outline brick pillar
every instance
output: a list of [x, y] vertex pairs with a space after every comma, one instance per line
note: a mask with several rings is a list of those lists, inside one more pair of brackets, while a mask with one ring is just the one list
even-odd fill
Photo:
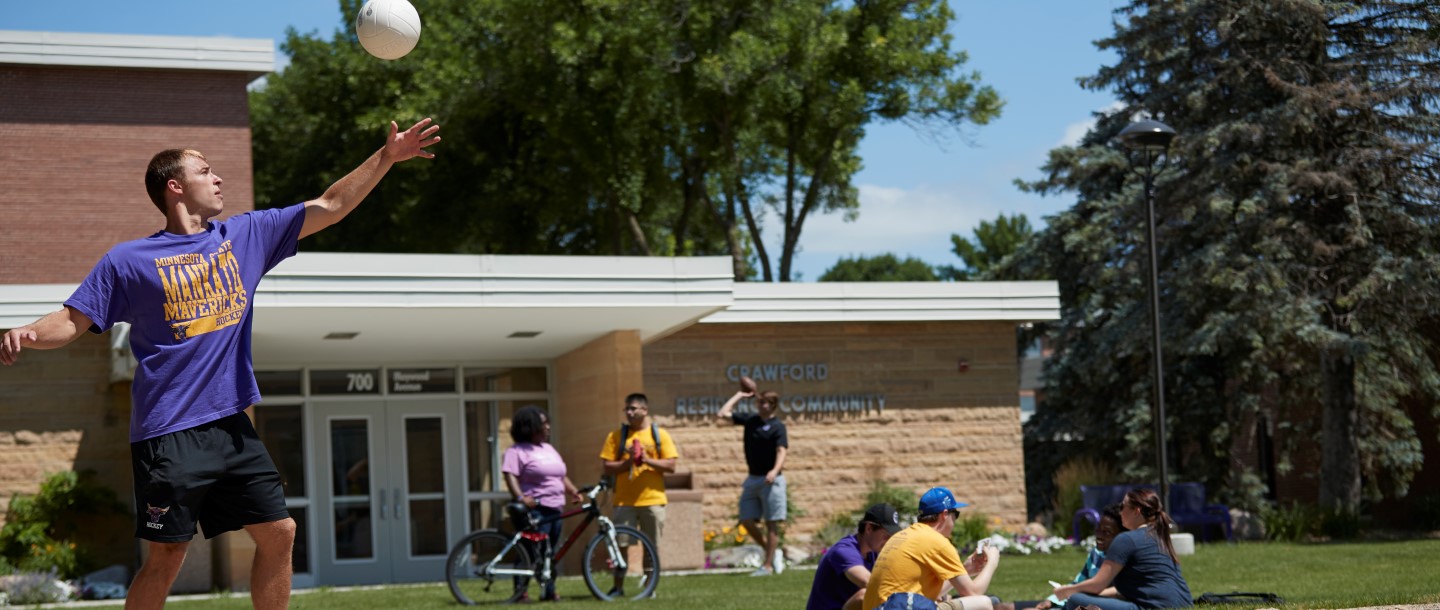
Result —
[[[612, 332], [557, 358], [553, 365], [554, 382], [552, 414], [553, 421], [552, 442], [565, 460], [570, 478], [577, 486], [584, 487], [595, 483], [602, 473], [598, 455], [607, 434], [623, 424], [623, 399], [629, 392], [643, 392], [642, 348], [638, 331], [622, 330]], [[579, 561], [591, 533], [586, 532], [568, 553], [562, 569], [565, 574], [580, 574]], [[567, 521], [564, 535], [567, 539], [577, 521]]]

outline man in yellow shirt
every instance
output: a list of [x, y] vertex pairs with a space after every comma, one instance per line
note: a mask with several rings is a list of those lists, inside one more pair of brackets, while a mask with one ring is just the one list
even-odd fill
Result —
[[[993, 610], [992, 600], [985, 595], [998, 563], [998, 550], [988, 546], [963, 563], [949, 538], [960, 508], [968, 504], [956, 502], [952, 493], [944, 487], [936, 487], [927, 491], [920, 499], [917, 522], [891, 537], [878, 555], [870, 577], [862, 607], [867, 610], [898, 608], [937, 608], [941, 610]], [[946, 583], [954, 588], [957, 594], [951, 598], [942, 598]]]
[[[626, 397], [624, 411], [627, 422], [623, 428], [608, 434], [600, 455], [604, 473], [615, 478], [614, 498], [615, 510], [613, 519], [616, 524], [636, 527], [659, 548], [667, 501], [663, 474], [674, 473], [679, 456], [675, 444], [667, 431], [655, 426], [648, 413], [648, 400], [644, 394], [633, 393]], [[616, 588], [621, 584], [617, 577]]]

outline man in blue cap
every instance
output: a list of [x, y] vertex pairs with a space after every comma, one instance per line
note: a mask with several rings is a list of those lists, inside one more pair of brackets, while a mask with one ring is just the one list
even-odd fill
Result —
[[[963, 563], [949, 539], [960, 508], [968, 505], [956, 501], [951, 491], [943, 487], [935, 487], [924, 493], [919, 502], [917, 523], [892, 536], [878, 556], [871, 574], [862, 606], [864, 610], [891, 609], [923, 610], [934, 608], [941, 610], [993, 610], [992, 600], [985, 595], [998, 563], [998, 551], [993, 547], [986, 546]], [[955, 589], [955, 597], [941, 600], [946, 583]]]

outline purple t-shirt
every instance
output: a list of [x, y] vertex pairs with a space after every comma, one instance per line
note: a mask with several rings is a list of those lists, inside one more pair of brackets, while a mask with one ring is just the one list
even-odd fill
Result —
[[873, 569], [877, 553], [861, 556], [856, 535], [852, 534], [837, 542], [825, 552], [817, 568], [806, 610], [840, 610], [848, 599], [861, 588], [845, 577], [845, 571], [854, 566], [862, 566], [867, 569]]
[[188, 236], [160, 231], [148, 237], [115, 245], [97, 264], [65, 304], [90, 317], [92, 333], [103, 333], [119, 321], [131, 323], [130, 346], [138, 363], [132, 388], [131, 443], [204, 424], [237, 413], [260, 400], [251, 357], [251, 332], [254, 292], [263, 274], [295, 253], [305, 213], [303, 203], [284, 208], [254, 211], [209, 224], [205, 231]]
[[517, 476], [522, 494], [531, 496], [539, 505], [562, 510], [565, 505], [565, 498], [563, 481], [567, 473], [566, 466], [557, 450], [548, 443], [535, 444], [531, 443], [519, 443], [507, 449], [502, 456], [501, 472]]

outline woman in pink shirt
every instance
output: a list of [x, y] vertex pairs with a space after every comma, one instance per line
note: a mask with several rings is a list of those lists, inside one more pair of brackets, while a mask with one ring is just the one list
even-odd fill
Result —
[[[516, 502], [522, 503], [543, 519], [561, 514], [567, 498], [576, 503], [581, 501], [580, 493], [568, 477], [565, 463], [554, 447], [549, 443], [550, 427], [548, 415], [537, 406], [527, 406], [518, 410], [513, 417], [510, 432], [514, 445], [507, 449], [503, 455], [501, 468], [507, 488]], [[562, 521], [556, 520], [541, 526], [541, 531], [547, 534], [551, 542], [548, 547], [550, 554], [559, 543], [562, 530]], [[553, 580], [545, 585], [541, 600], [557, 601]], [[529, 594], [522, 594], [520, 601], [524, 601]], [[538, 549], [531, 547], [532, 555]]]

